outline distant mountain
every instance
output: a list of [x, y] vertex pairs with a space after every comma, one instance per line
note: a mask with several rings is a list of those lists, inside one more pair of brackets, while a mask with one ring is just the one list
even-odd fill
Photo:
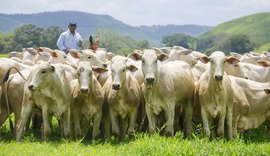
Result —
[[[268, 48], [269, 47], [270, 39], [270, 12], [266, 12], [268, 13], [262, 13], [254, 14], [247, 16], [241, 17], [227, 22], [220, 24], [209, 31], [200, 36], [200, 38], [215, 38], [215, 36], [218, 36], [224, 34], [244, 34], [248, 36], [257, 46], [258, 47], [268, 44]], [[265, 50], [265, 46], [263, 49]]]
[[159, 44], [161, 41], [163, 36], [170, 35], [176, 33], [182, 33], [187, 34], [193, 36], [198, 36], [208, 31], [212, 27], [208, 26], [188, 25], [169, 25], [163, 26], [159, 25], [155, 26], [144, 26], [134, 27], [126, 24], [108, 15], [100, 15], [89, 13], [74, 11], [59, 11], [55, 12], [47, 12], [32, 14], [0, 14], [0, 32], [9, 32], [25, 24], [34, 24], [40, 27], [45, 28], [54, 25], [58, 25], [64, 29], [67, 29], [67, 24], [71, 21], [76, 21], [78, 26], [78, 30], [83, 37], [86, 38], [96, 30], [94, 29], [103, 28], [107, 28], [114, 29], [118, 31], [127, 36], [130, 36], [134, 39], [147, 39], [151, 43], [155, 45]]

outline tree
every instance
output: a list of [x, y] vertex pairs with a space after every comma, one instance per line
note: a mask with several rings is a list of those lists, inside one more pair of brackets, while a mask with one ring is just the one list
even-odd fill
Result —
[[15, 28], [13, 40], [12, 44], [14, 49], [16, 50], [20, 50], [24, 47], [42, 46], [42, 44], [41, 44], [44, 40], [43, 29], [36, 26], [32, 24], [28, 24], [16, 29]]
[[108, 51], [122, 55], [125, 55], [131, 52], [135, 49], [149, 48], [150, 46], [148, 41], [146, 40], [142, 40], [136, 41], [131, 38], [132, 37], [125, 36], [115, 30], [111, 29], [97, 29], [96, 31], [95, 29], [94, 35], [95, 37], [99, 37], [101, 42], [100, 41], [100, 46], [104, 48]]
[[22, 48], [27, 47], [34, 47], [43, 46], [48, 47], [52, 49], [57, 49], [56, 42], [59, 36], [63, 31], [60, 27], [55, 25], [51, 26], [46, 29], [41, 28], [36, 26], [32, 24], [27, 24], [14, 30], [14, 32], [7, 34], [0, 34], [0, 52], [5, 53], [7, 53], [11, 51], [21, 51]]
[[48, 27], [49, 28], [43, 30], [43, 34], [44, 36], [42, 37], [43, 39], [41, 43], [41, 45], [48, 47], [52, 49], [57, 49], [57, 47], [56, 43], [60, 35], [64, 30], [60, 27], [56, 25], [55, 25]]
[[217, 44], [217, 49], [218, 49], [226, 53], [232, 52], [236, 52], [242, 54], [251, 51], [253, 51], [255, 47], [255, 44], [251, 41], [247, 35], [241, 34], [238, 34], [234, 35], [230, 35], [229, 37], [225, 38], [223, 42], [219, 42], [221, 43], [218, 45]]
[[164, 36], [162, 39], [162, 43], [166, 45], [164, 46], [170, 46], [168, 47], [175, 46], [181, 46], [185, 48], [191, 49], [195, 49], [196, 47], [196, 41], [197, 39], [188, 35], [182, 34], [175, 34], [168, 36]]

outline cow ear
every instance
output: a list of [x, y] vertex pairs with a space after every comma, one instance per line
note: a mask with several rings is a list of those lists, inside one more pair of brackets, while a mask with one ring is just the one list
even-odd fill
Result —
[[168, 59], [169, 58], [167, 54], [163, 53], [159, 54], [158, 55], [158, 60], [163, 62], [164, 61]]
[[37, 47], [39, 48], [36, 48], [37, 52], [44, 52], [44, 51], [41, 47]]
[[93, 38], [90, 34], [89, 40], [90, 44], [93, 44]]
[[270, 94], [270, 89], [264, 89], [264, 91], [266, 94]]
[[256, 62], [258, 63], [258, 64], [264, 67], [270, 67], [270, 63], [264, 60], [260, 60]]
[[130, 54], [129, 57], [133, 60], [137, 61], [141, 59], [142, 55], [136, 52], [134, 52]]
[[98, 36], [95, 40], [95, 42], [98, 46], [100, 42], [100, 41], [99, 37]]
[[58, 57], [58, 56], [57, 52], [53, 51], [49, 53], [51, 54], [50, 55], [53, 57]]
[[72, 57], [78, 59], [82, 56], [81, 55], [80, 52], [76, 51], [74, 51], [70, 50], [69, 52]]
[[52, 71], [54, 72], [55, 71], [55, 67], [52, 65], [50, 66]]
[[137, 71], [138, 69], [136, 66], [131, 64], [132, 65], [127, 66], [127, 69], [133, 72]]
[[226, 58], [226, 60], [227, 62], [234, 65], [240, 62], [240, 60], [236, 58], [231, 56], [232, 57]]
[[92, 70], [97, 73], [104, 73], [104, 72], [108, 71], [108, 69], [101, 67], [96, 66], [92, 66]]
[[204, 63], [206, 64], [211, 60], [206, 56], [204, 56], [199, 59], [199, 60]]

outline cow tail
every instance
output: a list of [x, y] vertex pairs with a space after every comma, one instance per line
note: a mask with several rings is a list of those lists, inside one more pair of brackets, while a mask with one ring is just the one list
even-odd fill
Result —
[[10, 116], [10, 108], [8, 96], [8, 86], [10, 81], [9, 80], [7, 84], [3, 84], [3, 85], [5, 89], [5, 95], [6, 105], [8, 113], [9, 123], [11, 132], [13, 133], [14, 132], [14, 128], [13, 123]]
[[13, 67], [12, 67], [8, 69], [6, 73], [2, 82], [1, 95], [2, 97], [2, 88], [6, 89], [5, 90], [5, 95], [6, 105], [8, 113], [9, 122], [10, 126], [10, 130], [13, 132], [14, 132], [14, 128], [13, 123], [10, 116], [10, 108], [8, 96], [8, 89], [9, 81], [10, 83], [9, 76], [12, 68], [13, 69], [17, 70], [17, 72], [21, 75], [24, 80], [27, 80], [24, 77], [17, 68]]
[[[1, 103], [3, 92], [5, 82], [8, 80], [10, 74], [11, 68], [9, 68], [4, 76], [4, 77], [0, 86], [0, 101]], [[0, 107], [0, 115], [1, 113], [1, 105]]]

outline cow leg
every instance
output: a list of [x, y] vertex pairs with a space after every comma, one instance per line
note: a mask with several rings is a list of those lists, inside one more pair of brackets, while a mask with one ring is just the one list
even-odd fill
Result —
[[103, 135], [104, 135], [103, 137], [107, 140], [105, 141], [109, 141], [111, 137], [111, 122], [110, 118], [109, 113], [105, 113], [105, 115], [103, 112], [102, 119], [102, 123], [101, 121], [102, 127], [101, 125]]
[[204, 108], [205, 107], [201, 107], [201, 115], [203, 123], [204, 131], [206, 137], [209, 138], [210, 136], [210, 131], [209, 122], [209, 118]]
[[219, 137], [223, 137], [224, 135], [224, 126], [226, 114], [226, 108], [224, 111], [223, 109], [219, 116], [218, 124], [217, 135]]
[[41, 105], [43, 106], [42, 109], [43, 126], [43, 136], [42, 136], [44, 141], [48, 141], [48, 138], [51, 131], [50, 126], [49, 120], [48, 109], [46, 104]]
[[233, 134], [232, 136], [233, 132], [232, 134], [233, 130], [232, 124], [233, 116], [233, 112], [232, 107], [228, 107], [226, 114], [226, 119], [227, 127], [228, 139], [231, 140], [233, 139]]
[[179, 103], [179, 105], [175, 107], [175, 111], [174, 126], [174, 132], [176, 132], [181, 130], [180, 120], [181, 112], [181, 106]]
[[16, 126], [16, 140], [17, 142], [21, 142], [21, 139], [24, 127], [32, 112], [33, 108], [33, 102], [31, 101], [27, 101], [29, 102], [23, 102], [21, 114], [21, 116]]
[[137, 111], [132, 112], [130, 113], [129, 122], [128, 132], [129, 138], [130, 138], [134, 137], [135, 133], [135, 124], [137, 116]]
[[193, 109], [191, 100], [190, 99], [185, 107], [184, 108], [184, 112], [185, 110], [184, 115], [184, 137], [190, 139], [191, 137], [192, 125]]
[[146, 107], [144, 108], [146, 108], [146, 112], [149, 124], [149, 133], [152, 134], [155, 132], [156, 125], [156, 121], [155, 116], [153, 112], [150, 107], [150, 105], [149, 107], [146, 103]]
[[80, 140], [82, 137], [82, 132], [81, 128], [80, 121], [81, 116], [77, 109], [77, 108], [74, 107], [73, 109], [73, 113], [74, 127], [75, 140]]
[[174, 134], [174, 125], [175, 109], [175, 105], [173, 104], [169, 104], [169, 108], [168, 106], [167, 110], [164, 111], [167, 123], [166, 121], [166, 123], [167, 125], [165, 129], [164, 135], [167, 136], [173, 136]]
[[8, 116], [8, 114], [6, 108], [2, 107], [1, 109], [0, 118], [0, 125], [1, 127], [3, 123], [7, 120]]
[[101, 118], [102, 117], [102, 113], [100, 112], [98, 112], [95, 116], [94, 118], [93, 125], [92, 139], [94, 140], [98, 139], [99, 130]]
[[232, 126], [232, 137], [235, 138], [236, 137], [237, 129], [237, 125], [239, 118], [239, 116], [235, 115], [233, 115]]
[[116, 116], [112, 110], [110, 108], [110, 113], [112, 128], [112, 132], [118, 139], [120, 135], [119, 125], [119, 122]]
[[64, 135], [65, 139], [70, 139], [71, 134], [70, 133], [70, 108], [66, 108], [68, 109], [62, 114], [63, 120], [63, 125]]
[[127, 130], [129, 125], [128, 124], [128, 117], [125, 118], [120, 120], [122, 121], [119, 123], [121, 123], [120, 126], [120, 141], [123, 141], [125, 138]]

